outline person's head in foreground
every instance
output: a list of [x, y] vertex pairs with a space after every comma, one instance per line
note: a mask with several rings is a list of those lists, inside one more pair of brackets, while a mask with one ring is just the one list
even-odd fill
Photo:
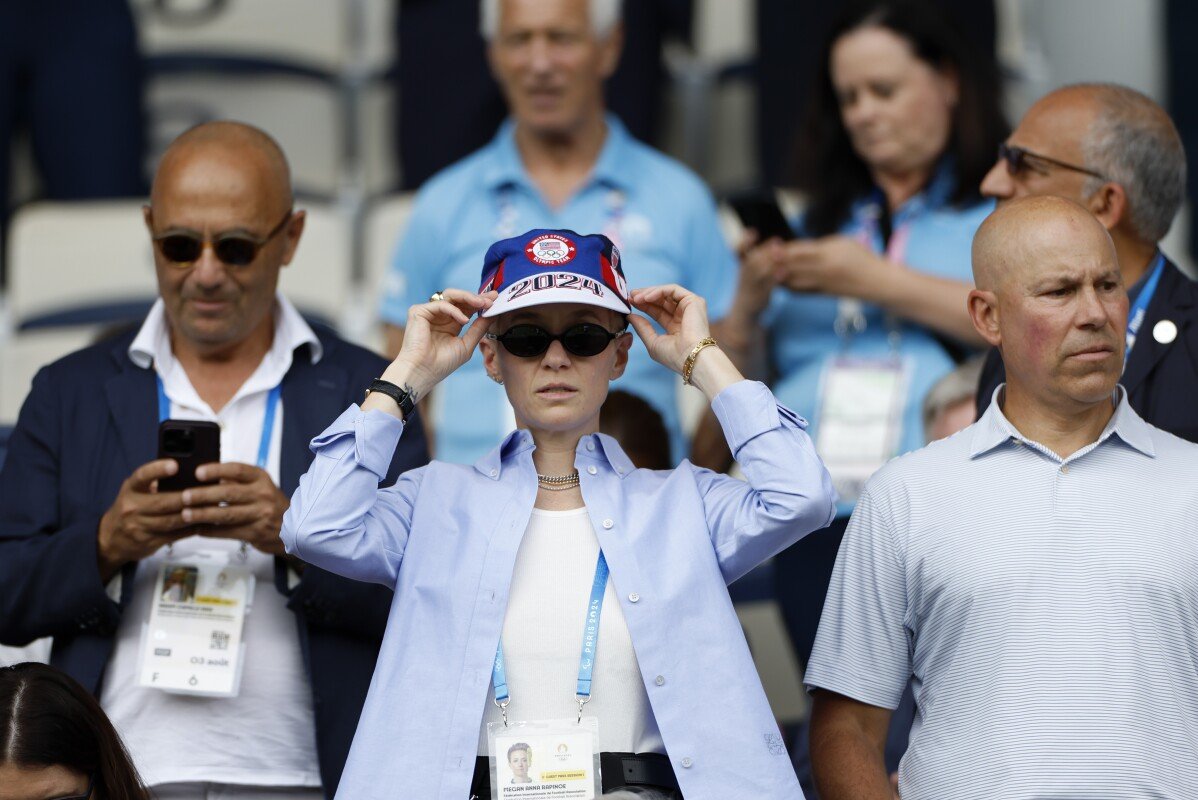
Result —
[[969, 309], [974, 326], [986, 341], [1000, 350], [1008, 374], [1003, 410], [1033, 408], [1066, 418], [1101, 407], [1111, 411], [1110, 399], [1122, 372], [1128, 302], [1113, 244], [1105, 228], [1088, 210], [1065, 198], [1051, 196], [1016, 199], [1002, 205], [981, 225], [973, 244], [973, 264], [976, 287], [969, 295]]
[[[692, 350], [710, 336], [705, 300], [679, 286], [669, 285], [629, 291], [615, 246], [606, 236], [563, 230], [535, 229], [492, 245], [485, 258], [479, 293], [449, 288], [409, 310], [409, 325], [417, 325], [415, 336], [406, 331], [403, 347], [394, 365], [407, 377], [415, 400], [471, 356], [474, 346], [480, 347], [488, 375], [504, 387], [519, 427], [529, 430], [538, 445], [537, 460], [549, 452], [571, 451], [582, 436], [599, 431], [599, 415], [611, 381], [623, 375], [632, 343], [631, 324], [655, 360], [691, 379], [701, 388], [702, 372]], [[646, 317], [632, 314], [633, 306], [653, 319], [665, 332], [660, 335]]]
[[513, 774], [513, 783], [525, 783], [533, 781], [529, 773], [531, 761], [531, 747], [525, 743], [517, 743], [508, 748], [507, 755], [508, 764]]
[[153, 242], [156, 272], [174, 347], [191, 349], [202, 355], [227, 353], [249, 341], [271, 341], [275, 295], [281, 269], [293, 260], [304, 226], [305, 212], [294, 212], [288, 163], [276, 142], [261, 130], [242, 123], [220, 121], [200, 125], [179, 136], [166, 151], [155, 174], [149, 204], [144, 209], [144, 219]]
[[42, 663], [26, 663], [0, 668], [0, 800], [147, 800], [148, 796], [116, 732], [96, 700], [69, 676]]
[[1118, 244], [1123, 240], [1151, 251], [1166, 234], [1183, 200], [1186, 180], [1186, 159], [1179, 134], [1165, 110], [1139, 91], [1112, 84], [1078, 84], [1053, 91], [1032, 105], [999, 151], [999, 157], [980, 186], [984, 195], [996, 198], [1000, 204], [1019, 197], [1056, 195], [1073, 200], [1088, 209], [1110, 231]]
[[564, 434], [568, 440], [598, 430], [600, 408], [606, 398], [609, 383], [624, 372], [633, 338], [626, 330], [630, 311], [628, 288], [620, 266], [618, 249], [603, 235], [580, 236], [571, 231], [538, 231], [496, 243], [486, 254], [482, 290], [499, 292], [494, 304], [482, 314], [493, 322], [480, 344], [488, 374], [504, 386], [519, 425], [538, 434]]
[[993, 65], [982, 64], [939, 10], [917, 0], [881, 0], [851, 5], [830, 30], [819, 65], [816, 89], [796, 145], [799, 187], [814, 194], [806, 224], [815, 235], [834, 233], [847, 216], [851, 204], [878, 186], [915, 179], [914, 192], [922, 188], [943, 158], [950, 157], [956, 180], [951, 199], [956, 204], [975, 199], [977, 187], [1006, 128], [1000, 108], [997, 76]]

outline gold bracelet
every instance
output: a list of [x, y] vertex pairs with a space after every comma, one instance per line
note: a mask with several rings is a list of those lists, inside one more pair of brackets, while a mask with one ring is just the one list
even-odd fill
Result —
[[699, 341], [690, 352], [684, 362], [682, 374], [684, 385], [690, 386], [693, 371], [698, 354], [704, 349], [708, 347], [717, 345], [716, 340], [709, 336]]

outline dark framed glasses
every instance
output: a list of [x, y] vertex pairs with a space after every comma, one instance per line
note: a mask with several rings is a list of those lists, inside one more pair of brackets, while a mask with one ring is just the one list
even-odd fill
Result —
[[502, 334], [485, 333], [487, 338], [499, 341], [510, 354], [525, 358], [539, 356], [545, 353], [552, 342], [559, 341], [567, 352], [580, 357], [589, 357], [597, 355], [605, 349], [611, 341], [619, 337], [623, 333], [623, 329], [614, 333], [597, 324], [585, 323], [569, 327], [561, 333], [555, 335], [538, 326], [530, 324], [520, 324], [514, 325]]
[[1109, 180], [1106, 176], [1083, 167], [1065, 162], [1027, 150], [1023, 148], [1005, 143], [1001, 143], [998, 147], [998, 157], [1005, 163], [1009, 175], [1016, 176], [1028, 169], [1034, 168], [1028, 160], [1043, 162], [1064, 169], [1089, 175], [1105, 181]]
[[210, 241], [216, 257], [222, 262], [231, 266], [246, 266], [254, 261], [262, 247], [281, 232], [293, 215], [293, 210], [289, 210], [283, 219], [262, 238], [258, 239], [242, 233], [221, 234], [211, 239], [187, 233], [167, 233], [154, 236], [153, 241], [164, 258], [179, 267], [189, 267], [201, 257], [204, 245]]
[[89, 800], [92, 796], [95, 785], [96, 776], [94, 772], [89, 776], [89, 780], [86, 792], [80, 795], [65, 796], [53, 798], [53, 800]]

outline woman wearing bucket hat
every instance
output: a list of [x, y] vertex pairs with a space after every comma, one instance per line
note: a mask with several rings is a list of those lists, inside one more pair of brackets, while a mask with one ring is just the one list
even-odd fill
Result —
[[[764, 384], [746, 381], [711, 339], [703, 299], [677, 285], [628, 290], [616, 249], [605, 236], [536, 229], [493, 245], [486, 256], [479, 293], [452, 288], [410, 309], [402, 351], [359, 406], [351, 406], [311, 445], [318, 456], [294, 496], [281, 533], [289, 554], [339, 574], [392, 587], [396, 593], [370, 692], [339, 789], [339, 798], [437, 798], [592, 797], [614, 787], [651, 787], [673, 798], [794, 798], [802, 796], [725, 587], [755, 565], [832, 519], [834, 500], [829, 479], [796, 413], [778, 405]], [[653, 357], [706, 394], [747, 477], [747, 483], [684, 464], [671, 471], [636, 470], [614, 440], [596, 432], [608, 384], [623, 371], [632, 342], [628, 321]], [[437, 462], [404, 474], [392, 488], [378, 488], [413, 403], [470, 357], [478, 346], [489, 374], [504, 385], [519, 427], [473, 466]], [[518, 743], [537, 782], [515, 785], [507, 756]]]

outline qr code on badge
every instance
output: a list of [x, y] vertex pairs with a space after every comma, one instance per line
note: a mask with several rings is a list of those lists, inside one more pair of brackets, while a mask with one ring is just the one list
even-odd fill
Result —
[[215, 650], [227, 650], [229, 645], [230, 634], [222, 631], [213, 631], [211, 636], [210, 645], [210, 649]]

